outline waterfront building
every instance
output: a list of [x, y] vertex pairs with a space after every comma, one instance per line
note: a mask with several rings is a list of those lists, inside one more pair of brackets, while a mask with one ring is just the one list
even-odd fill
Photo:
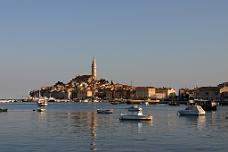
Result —
[[67, 96], [69, 100], [73, 99], [73, 93], [74, 89], [70, 87], [68, 88], [67, 88], [66, 92], [67, 90]]
[[220, 100], [219, 87], [198, 87], [200, 88], [196, 88], [195, 91], [195, 98], [199, 99], [208, 100], [214, 100], [218, 101]]
[[228, 82], [223, 83], [218, 85], [220, 92], [220, 94], [226, 92], [228, 92]]
[[105, 89], [104, 92], [104, 99], [109, 100], [113, 100], [114, 96], [113, 98], [113, 90], [111, 89]]
[[92, 98], [93, 94], [93, 92], [91, 88], [87, 87], [88, 88], [80, 88], [77, 93], [77, 98], [81, 100], [87, 99], [88, 98]]
[[135, 90], [135, 98], [138, 99], [143, 99], [154, 98], [152, 99], [156, 98], [156, 89], [153, 87], [136, 87]]
[[156, 99], [163, 100], [167, 99], [166, 98], [166, 93], [165, 92], [161, 92], [157, 91], [159, 92], [156, 91]]
[[179, 90], [179, 101], [188, 101], [189, 99], [193, 99], [194, 97], [194, 89], [182, 88], [180, 89]]
[[173, 88], [168, 88], [162, 87], [164, 88], [156, 88], [156, 98], [162, 100], [170, 100], [174, 97], [176, 96], [176, 90]]
[[220, 101], [224, 103], [228, 104], [228, 82], [226, 82], [218, 85], [219, 89], [220, 97]]

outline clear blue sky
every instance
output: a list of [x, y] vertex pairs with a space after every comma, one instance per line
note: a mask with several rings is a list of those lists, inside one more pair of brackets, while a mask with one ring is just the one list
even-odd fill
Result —
[[228, 0], [190, 0], [186, 1], [180, 0], [106, 0], [29, 0], [1, 0], [0, 6], [0, 98], [15, 97], [20, 97], [28, 95], [28, 91], [52, 84], [59, 80], [65, 82], [67, 82], [77, 74], [89, 74], [92, 57], [95, 56], [97, 60], [98, 78], [104, 78], [118, 82], [128, 84], [132, 81], [134, 85], [149, 85], [157, 87], [163, 86], [179, 88], [181, 87], [208, 86], [212, 86], [228, 80]]

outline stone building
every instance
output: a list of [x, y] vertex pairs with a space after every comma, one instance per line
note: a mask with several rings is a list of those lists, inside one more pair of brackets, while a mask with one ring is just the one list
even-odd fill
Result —
[[196, 98], [194, 96], [194, 89], [182, 88], [180, 89], [179, 90], [179, 100], [182, 101], [187, 101], [191, 99], [192, 99]]
[[226, 83], [219, 84], [218, 87], [219, 87], [220, 99], [221, 102], [224, 102], [228, 104], [228, 82], [224, 82]]
[[201, 88], [196, 88], [195, 91], [195, 98], [199, 99], [208, 100], [213, 100], [211, 99], [218, 101], [220, 100], [219, 87], [199, 87]]
[[173, 88], [168, 88], [162, 87], [164, 88], [156, 88], [156, 98], [162, 100], [169, 100], [176, 96], [176, 90]]
[[148, 98], [153, 99], [156, 97], [156, 89], [153, 87], [136, 87], [135, 90], [135, 98], [138, 99], [150, 99]]
[[78, 90], [77, 95], [77, 99], [82, 100], [89, 98], [92, 98], [93, 97], [93, 93], [92, 89], [88, 87], [89, 88], [82, 88]]

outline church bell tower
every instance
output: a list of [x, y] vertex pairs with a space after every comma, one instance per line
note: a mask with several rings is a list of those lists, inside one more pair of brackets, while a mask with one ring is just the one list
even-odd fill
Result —
[[92, 64], [91, 68], [92, 66], [92, 72], [93, 80], [96, 80], [97, 79], [96, 66], [96, 62], [95, 57], [93, 57]]

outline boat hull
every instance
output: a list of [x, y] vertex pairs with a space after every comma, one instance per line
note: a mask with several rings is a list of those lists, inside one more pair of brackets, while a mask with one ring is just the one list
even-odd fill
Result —
[[184, 110], [180, 110], [179, 112], [178, 110], [179, 115], [184, 116], [202, 116], [206, 114], [204, 112], [200, 113], [197, 113], [193, 111]]
[[37, 112], [43, 112], [47, 110], [43, 108], [39, 108], [38, 107]]
[[188, 107], [186, 109], [182, 110], [180, 110], [178, 111], [179, 115], [186, 116], [201, 116], [206, 114], [206, 113], [200, 105], [188, 105]]
[[142, 108], [136, 105], [132, 106], [128, 108], [127, 107], [128, 111], [133, 112], [137, 112], [142, 111]]
[[1, 107], [0, 112], [7, 112], [9, 110], [7, 109], [2, 109]]
[[132, 120], [143, 121], [147, 121], [152, 120], [152, 116], [150, 115], [136, 116], [138, 115], [121, 115], [119, 119], [122, 120]]
[[97, 109], [97, 113], [100, 114], [112, 114], [113, 113], [113, 109]]

